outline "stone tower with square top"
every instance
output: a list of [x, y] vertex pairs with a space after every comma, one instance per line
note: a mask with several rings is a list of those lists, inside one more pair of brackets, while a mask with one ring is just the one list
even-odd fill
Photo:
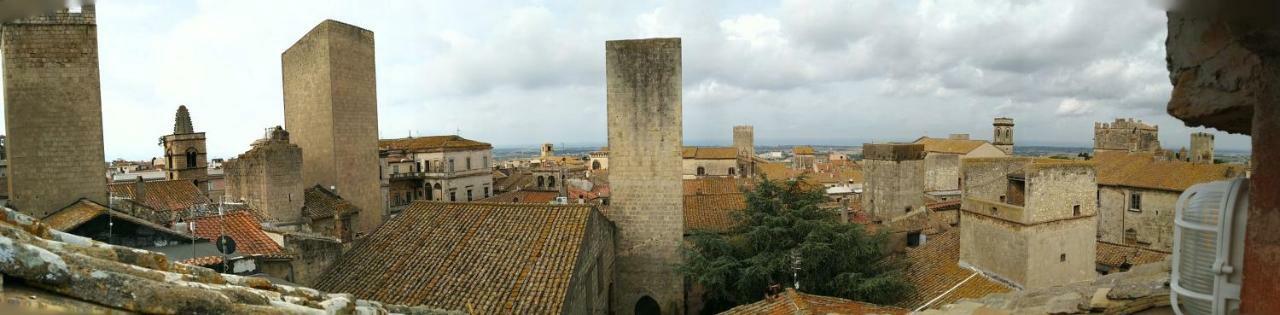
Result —
[[8, 206], [37, 217], [42, 217], [84, 198], [103, 204], [107, 204], [106, 181], [103, 176], [105, 166], [95, 10], [94, 5], [84, 5], [78, 13], [64, 9], [49, 15], [30, 17], [11, 21], [0, 26], [0, 53], [3, 57], [4, 96], [10, 202]]
[[204, 132], [195, 132], [188, 109], [183, 105], [178, 108], [175, 117], [174, 133], [161, 138], [161, 144], [164, 148], [167, 170], [166, 177], [170, 180], [194, 180], [199, 187], [206, 188], [201, 182], [205, 180], [207, 175], [206, 137]]
[[379, 177], [378, 128], [375, 70], [374, 35], [371, 31], [333, 20], [325, 20], [315, 27], [282, 54], [285, 127], [290, 133], [291, 141], [302, 149], [303, 164], [302, 173], [303, 187], [318, 185], [329, 188], [361, 209], [358, 225], [354, 231], [369, 234], [383, 222], [386, 213], [381, 194], [381, 182]]
[[617, 226], [616, 288], [612, 293], [612, 313], [627, 314], [659, 311], [663, 314], [683, 314], [684, 278], [675, 268], [682, 260], [680, 249], [683, 240], [681, 42], [679, 38], [606, 41], [607, 118], [612, 197], [609, 217]]
[[1012, 118], [1002, 117], [998, 117], [994, 119], [993, 126], [994, 134], [992, 144], [1008, 155], [1013, 155], [1013, 148], [1014, 144], [1013, 131], [1014, 123]]

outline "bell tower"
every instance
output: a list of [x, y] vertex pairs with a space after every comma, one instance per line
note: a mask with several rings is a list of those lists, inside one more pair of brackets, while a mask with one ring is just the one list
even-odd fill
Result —
[[193, 126], [189, 112], [185, 105], [181, 105], [177, 110], [175, 117], [174, 133], [161, 138], [161, 144], [164, 148], [166, 165], [168, 168], [165, 179], [174, 180], [184, 179], [204, 181], [207, 177], [206, 137], [204, 132], [195, 132]]
[[992, 144], [1008, 155], [1013, 155], [1013, 147], [1014, 143], [1013, 138], [1013, 131], [1014, 123], [1012, 118], [1002, 117], [995, 118], [993, 123], [994, 133]]

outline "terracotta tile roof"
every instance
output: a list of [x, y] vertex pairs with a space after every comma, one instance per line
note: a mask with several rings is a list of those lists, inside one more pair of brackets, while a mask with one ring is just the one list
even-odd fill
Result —
[[737, 159], [737, 152], [736, 148], [730, 147], [684, 147], [682, 153], [683, 159]]
[[81, 199], [76, 202], [53, 213], [43, 219], [44, 223], [51, 228], [62, 231], [69, 231], [100, 216], [111, 213], [112, 219], [126, 221], [147, 227], [160, 232], [167, 233], [175, 237], [191, 239], [190, 237], [163, 226], [144, 219], [135, 217], [125, 213], [111, 209], [103, 205], [87, 199]]
[[548, 205], [481, 203], [452, 203], [417, 201], [341, 256], [316, 284], [316, 288], [327, 291], [351, 293], [358, 297], [374, 297], [383, 302], [437, 307], [447, 309], [472, 309], [478, 313], [560, 313], [585, 235], [593, 209], [585, 205]]
[[1126, 186], [1130, 187], [1156, 189], [1175, 191], [1183, 191], [1195, 184], [1238, 177], [1245, 173], [1243, 167], [1230, 165], [1216, 164], [1202, 164], [1179, 161], [1157, 161], [1151, 153], [1107, 152], [1097, 152], [1093, 160], [1096, 164], [1098, 185]]
[[220, 264], [223, 262], [223, 258], [220, 256], [206, 256], [200, 257], [190, 258], [178, 261], [176, 262], [195, 266], [212, 266]]
[[757, 163], [757, 167], [761, 174], [765, 175], [771, 180], [787, 180], [796, 177], [804, 172], [804, 170], [790, 168], [789, 164], [770, 162], [764, 163]]
[[501, 178], [494, 178], [494, 184], [495, 190], [502, 191], [513, 191], [519, 188], [525, 188], [532, 187], [535, 179], [531, 172], [517, 170], [508, 176]]
[[809, 146], [797, 146], [793, 148], [793, 154], [798, 155], [811, 155], [815, 154], [815, 149]]
[[136, 182], [113, 183], [108, 186], [108, 191], [116, 197], [121, 197], [133, 199], [157, 211], [172, 211], [188, 209], [199, 204], [206, 204], [210, 201], [197, 186], [188, 180], [163, 180], [159, 181], [148, 181], [143, 183], [143, 200], [136, 200]]
[[336, 214], [341, 215], [347, 215], [357, 213], [361, 210], [344, 199], [332, 192], [321, 186], [317, 185], [307, 189], [304, 193], [304, 201], [303, 214], [308, 218], [328, 218], [332, 217]]
[[921, 137], [913, 143], [924, 145], [924, 151], [929, 152], [933, 152], [959, 154], [967, 154], [977, 148], [989, 142], [982, 140], [968, 140], [952, 139]]
[[745, 179], [722, 177], [714, 178], [688, 179], [683, 180], [683, 195], [729, 194], [734, 193], [741, 193], [743, 188], [750, 188], [752, 181]]
[[932, 211], [951, 210], [958, 210], [961, 204], [961, 200], [957, 199], [958, 200], [943, 201], [931, 203], [928, 203], [925, 205], [927, 209]]
[[560, 195], [557, 191], [552, 191], [520, 190], [500, 194], [478, 200], [480, 202], [511, 203], [548, 204], [555, 200]]
[[569, 199], [574, 200], [581, 198], [588, 201], [596, 199], [600, 197], [593, 191], [589, 191], [581, 189], [573, 185], [569, 185], [568, 190]]
[[958, 266], [959, 250], [959, 229], [955, 228], [936, 235], [930, 235], [923, 246], [907, 250], [907, 255], [912, 262], [906, 277], [915, 285], [915, 291], [909, 294], [898, 306], [915, 309], [938, 297], [928, 308], [949, 304], [963, 298], [979, 298], [992, 293], [1001, 293], [1013, 291], [1010, 287], [989, 278], [973, 270]]
[[741, 193], [732, 193], [730, 194], [700, 195], [685, 195], [683, 203], [685, 221], [684, 226], [686, 231], [701, 230], [715, 232], [726, 232], [735, 227], [737, 220], [736, 216], [744, 211], [746, 207], [745, 196]]
[[786, 315], [794, 314], [799, 315], [805, 315], [848, 314], [852, 315], [877, 314], [909, 314], [910, 310], [889, 306], [883, 306], [840, 298], [815, 295], [797, 292], [789, 287], [785, 292], [754, 303], [738, 306], [721, 313], [721, 315], [750, 314]]
[[1096, 247], [1096, 259], [1098, 264], [1113, 267], [1118, 267], [1127, 262], [1131, 266], [1153, 263], [1162, 261], [1172, 254], [1168, 253], [1144, 248], [1111, 243], [1099, 241]]
[[214, 241], [224, 233], [229, 236], [236, 242], [237, 248], [236, 253], [242, 255], [267, 254], [283, 253], [283, 248], [268, 236], [262, 229], [259, 221], [250, 214], [243, 211], [238, 211], [221, 216], [210, 216], [195, 218], [188, 221], [195, 225], [194, 234], [201, 238]]
[[419, 152], [466, 150], [491, 149], [491, 145], [487, 143], [466, 139], [456, 135], [446, 135], [442, 136], [434, 136], [379, 140], [379, 150], [403, 150]]

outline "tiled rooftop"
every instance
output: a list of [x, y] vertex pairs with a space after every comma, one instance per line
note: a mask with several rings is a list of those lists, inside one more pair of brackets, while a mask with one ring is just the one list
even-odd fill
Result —
[[555, 200], [560, 194], [556, 191], [519, 190], [510, 192], [503, 193], [479, 200], [479, 202], [512, 203], [547, 204]]
[[1160, 262], [1170, 256], [1170, 253], [1153, 250], [1139, 247], [1111, 243], [1099, 241], [1096, 247], [1096, 263], [1115, 268], [1127, 263], [1131, 266]]
[[379, 140], [379, 150], [403, 150], [417, 152], [425, 152], [461, 150], [469, 150], [492, 149], [491, 145], [487, 143], [466, 139], [456, 135], [446, 135], [442, 136], [434, 136]]
[[685, 195], [683, 200], [685, 222], [684, 226], [686, 231], [700, 230], [714, 232], [726, 232], [735, 227], [737, 219], [735, 216], [743, 212], [746, 208], [745, 197], [742, 193], [733, 193], [731, 194], [699, 195]]
[[303, 212], [304, 216], [312, 219], [333, 217], [335, 214], [342, 215], [354, 214], [360, 211], [357, 207], [336, 194], [321, 186], [317, 185], [307, 189], [304, 193], [304, 203]]
[[107, 189], [113, 196], [134, 199], [149, 207], [158, 211], [174, 211], [188, 209], [199, 204], [206, 204], [210, 201], [197, 186], [188, 180], [164, 180], [160, 181], [151, 181], [143, 182], [143, 200], [136, 200], [136, 182], [127, 182], [110, 184]]
[[967, 154], [977, 148], [988, 142], [984, 140], [965, 140], [955, 139], [935, 138], [923, 137], [916, 140], [914, 143], [919, 144], [923, 144], [925, 152], [932, 152], [956, 154]]
[[711, 178], [689, 179], [683, 180], [683, 195], [690, 195], [728, 194], [736, 193], [741, 193], [743, 188], [749, 188], [752, 184], [750, 180], [724, 177], [713, 177]]
[[840, 298], [807, 294], [798, 292], [788, 287], [785, 292], [754, 303], [738, 306], [721, 313], [721, 315], [754, 314], [783, 315], [826, 315], [830, 314], [851, 315], [908, 314], [910, 310], [891, 306], [883, 306]]
[[51, 228], [62, 231], [69, 231], [100, 216], [110, 213], [112, 219], [126, 221], [179, 237], [190, 239], [190, 237], [160, 225], [144, 219], [131, 216], [125, 213], [111, 209], [105, 206], [86, 199], [80, 199], [80, 200], [44, 218], [43, 222]]
[[915, 291], [907, 296], [898, 306], [915, 309], [928, 303], [928, 308], [949, 304], [963, 298], [979, 298], [992, 293], [1012, 292], [1011, 288], [999, 282], [988, 278], [975, 271], [958, 266], [959, 252], [959, 229], [955, 228], [937, 235], [929, 235], [924, 245], [908, 250], [907, 255], [912, 263], [906, 276], [915, 285]]
[[736, 148], [730, 147], [684, 147], [682, 153], [683, 159], [737, 159], [737, 152]]
[[236, 243], [236, 253], [243, 255], [266, 254], [275, 254], [284, 252], [283, 248], [268, 236], [262, 229], [259, 221], [246, 211], [237, 211], [220, 216], [211, 216], [195, 218], [188, 221], [194, 225], [194, 234], [198, 237], [212, 241], [216, 241], [221, 235], [229, 235]]
[[811, 155], [815, 154], [815, 149], [810, 146], [797, 146], [793, 148], [793, 154], [798, 155]]
[[323, 290], [351, 293], [360, 298], [372, 298], [391, 303], [419, 305], [458, 310], [471, 309], [478, 313], [560, 313], [593, 209], [584, 205], [551, 205], [484, 203], [451, 203], [416, 201], [361, 242], [345, 253], [317, 283], [316, 287]]
[[1177, 191], [1183, 191], [1195, 184], [1243, 176], [1244, 171], [1243, 167], [1239, 166], [1216, 164], [1201, 164], [1179, 161], [1157, 161], [1151, 153], [1098, 152], [1093, 159], [1096, 164], [1098, 185], [1122, 186]]

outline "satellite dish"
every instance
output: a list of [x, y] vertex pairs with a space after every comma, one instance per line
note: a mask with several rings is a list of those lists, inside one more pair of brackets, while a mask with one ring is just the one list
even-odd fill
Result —
[[223, 254], [233, 254], [236, 250], [236, 243], [230, 236], [224, 235], [218, 238], [216, 242], [216, 246], [219, 252]]

